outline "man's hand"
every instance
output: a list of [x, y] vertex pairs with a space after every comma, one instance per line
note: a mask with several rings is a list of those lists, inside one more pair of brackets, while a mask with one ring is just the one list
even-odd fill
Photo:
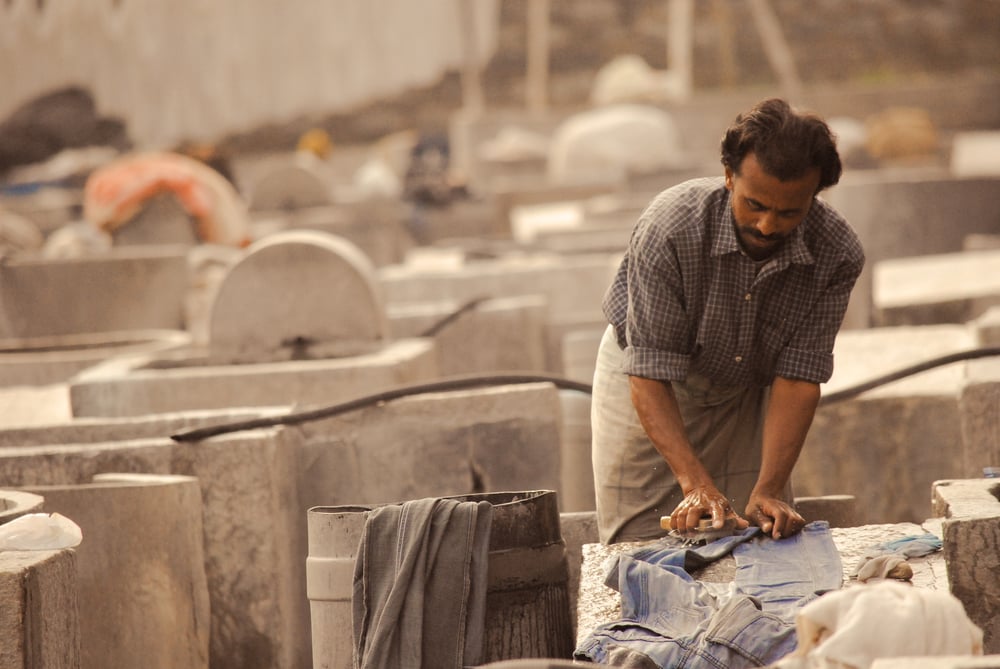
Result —
[[759, 526], [764, 534], [770, 534], [775, 540], [791, 536], [799, 532], [805, 524], [805, 520], [787, 502], [775, 497], [755, 493], [751, 496], [745, 512], [747, 518], [751, 524]]
[[685, 497], [670, 515], [672, 529], [683, 535], [690, 532], [696, 532], [701, 518], [711, 516], [713, 529], [722, 529], [727, 518], [736, 518], [736, 529], [744, 529], [750, 525], [747, 520], [738, 516], [732, 508], [727, 498], [715, 486], [700, 486], [689, 491]]

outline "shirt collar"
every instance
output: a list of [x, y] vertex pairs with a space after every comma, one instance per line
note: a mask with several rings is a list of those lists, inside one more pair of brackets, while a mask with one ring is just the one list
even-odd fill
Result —
[[[731, 203], [731, 193], [727, 188], [720, 204], [722, 211], [713, 218], [716, 223], [710, 255], [719, 256], [731, 253], [743, 253], [736, 235]], [[791, 236], [772, 259], [778, 267], [783, 268], [791, 264], [814, 264], [815, 260], [804, 240], [805, 230], [813, 216], [815, 209], [815, 198], [813, 205], [803, 221], [793, 232]]]

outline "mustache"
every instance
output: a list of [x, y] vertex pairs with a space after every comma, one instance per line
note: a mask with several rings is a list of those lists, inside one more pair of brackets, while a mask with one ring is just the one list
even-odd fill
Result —
[[741, 232], [756, 239], [764, 241], [781, 241], [785, 236], [778, 233], [774, 233], [770, 235], [765, 235], [761, 233], [755, 228], [747, 226], [740, 226]]

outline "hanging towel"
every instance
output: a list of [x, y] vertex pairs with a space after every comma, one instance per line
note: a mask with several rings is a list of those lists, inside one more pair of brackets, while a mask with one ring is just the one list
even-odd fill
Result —
[[389, 669], [408, 668], [458, 669], [480, 663], [483, 644], [489, 539], [493, 510], [490, 502], [464, 502], [453, 499], [429, 498], [379, 507], [369, 513], [361, 538], [355, 565], [353, 599], [354, 669]]

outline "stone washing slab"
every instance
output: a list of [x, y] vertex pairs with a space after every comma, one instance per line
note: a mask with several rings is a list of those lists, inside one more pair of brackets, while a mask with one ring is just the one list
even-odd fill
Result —
[[[608, 545], [598, 543], [582, 545], [583, 560], [577, 604], [577, 644], [581, 642], [596, 626], [619, 619], [621, 612], [620, 597], [618, 592], [604, 585], [604, 562], [613, 555], [642, 546], [644, 542], [627, 542]], [[843, 570], [844, 588], [851, 582], [850, 576], [867, 549], [874, 545], [898, 538], [929, 532], [939, 534], [939, 523], [931, 520], [923, 526], [909, 523], [873, 525], [831, 529], [833, 540], [840, 554]], [[914, 573], [912, 581], [915, 587], [934, 589], [948, 589], [944, 560], [940, 552], [928, 556], [908, 559]], [[730, 555], [711, 564], [694, 574], [695, 579], [701, 582], [714, 594], [726, 593], [731, 586], [736, 567], [734, 558]]]
[[964, 323], [974, 319], [992, 306], [1000, 306], [1000, 249], [992, 250], [969, 251], [884, 260], [874, 265], [872, 298], [875, 326], [930, 324], [935, 323]]
[[331, 404], [397, 386], [435, 378], [437, 370], [433, 341], [419, 339], [392, 341], [382, 349], [371, 354], [341, 358], [235, 365], [209, 365], [194, 358], [166, 360], [152, 356], [115, 359], [84, 371], [69, 382], [73, 416], [135, 416], [168, 412], [239, 407], [284, 406], [298, 404]]

